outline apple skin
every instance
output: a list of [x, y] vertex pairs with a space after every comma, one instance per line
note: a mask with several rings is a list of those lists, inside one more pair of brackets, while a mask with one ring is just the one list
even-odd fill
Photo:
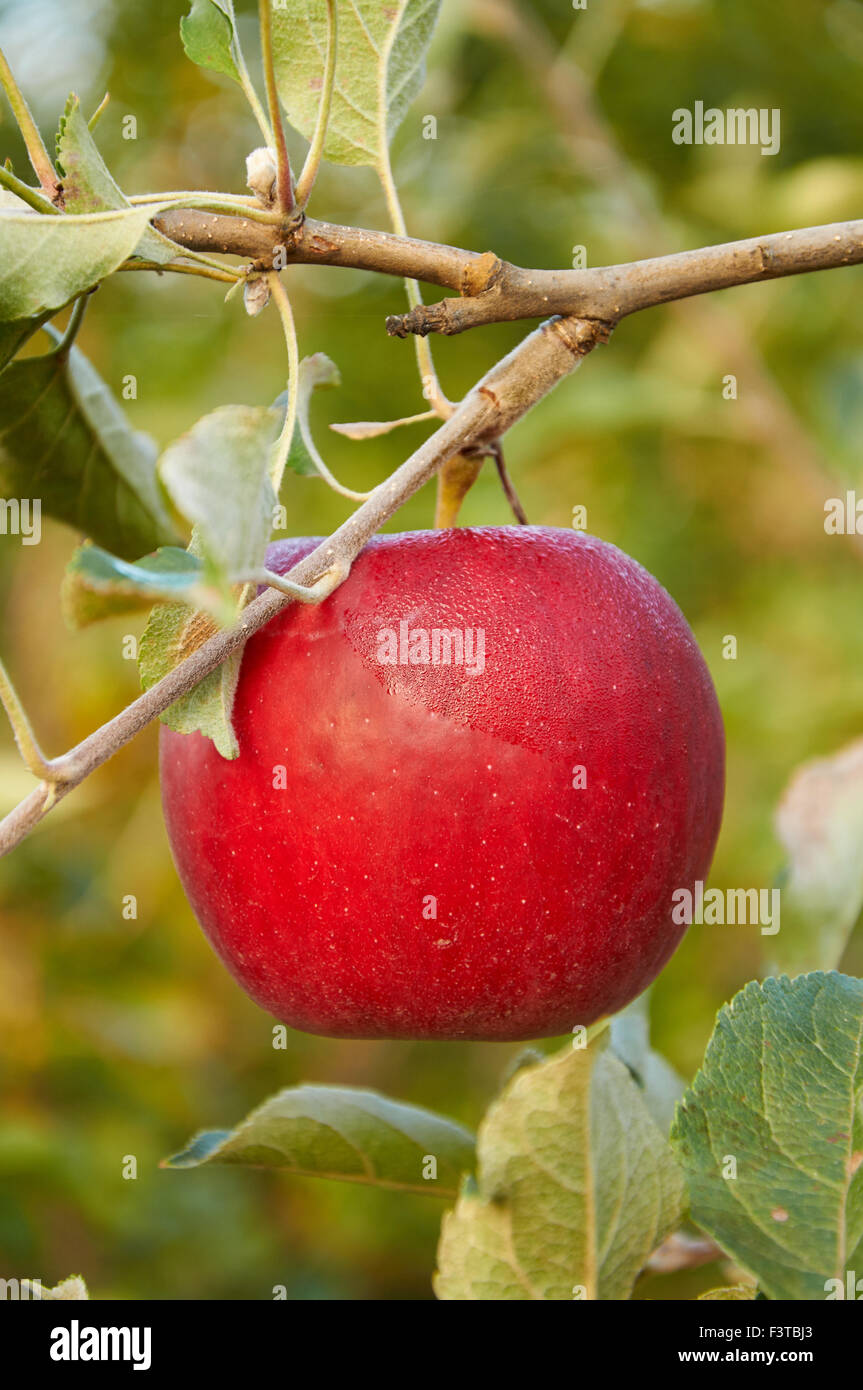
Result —
[[[243, 989], [276, 1019], [308, 1032], [351, 1038], [513, 1040], [561, 1034], [619, 1010], [647, 987], [674, 952], [686, 928], [672, 921], [672, 893], [707, 877], [722, 815], [725, 735], [711, 677], [685, 618], [656, 580], [617, 548], [584, 534], [535, 526], [431, 531], [378, 537], [361, 553], [347, 581], [320, 607], [292, 605], [250, 639], [244, 653], [233, 715], [241, 755], [227, 762], [204, 736], [161, 731], [161, 771], [164, 811], [174, 858], [188, 898], [208, 938]], [[379, 631], [413, 628], [484, 629], [486, 667], [381, 664]], [[266, 563], [282, 574], [318, 543], [308, 538], [272, 545]], [[586, 769], [586, 787], [575, 789], [577, 766]]]

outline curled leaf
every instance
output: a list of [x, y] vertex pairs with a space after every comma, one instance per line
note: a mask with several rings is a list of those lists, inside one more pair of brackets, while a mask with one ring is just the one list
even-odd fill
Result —
[[180, 34], [184, 49], [188, 57], [199, 66], [228, 76], [239, 83], [240, 77], [234, 57], [235, 24], [232, 0], [192, 0], [190, 13], [180, 19]]
[[361, 422], [333, 423], [329, 426], [332, 430], [353, 440], [363, 440], [385, 435], [402, 426], [437, 419], [436, 412], [430, 410], [407, 417], [385, 422]]
[[201, 558], [179, 547], [164, 547], [136, 562], [127, 562], [96, 546], [86, 544], [77, 550], [68, 565], [61, 592], [64, 615], [69, 626], [78, 629], [98, 620], [151, 607], [154, 603], [182, 601], [197, 609], [208, 611], [218, 620], [225, 618], [223, 601], [219, 591], [205, 581], [205, 566]]
[[209, 1131], [196, 1136], [182, 1152], [164, 1161], [162, 1167], [185, 1168], [211, 1164], [237, 1164], [280, 1169], [300, 1175], [321, 1177], [452, 1198], [456, 1194], [462, 1174], [474, 1163], [473, 1136], [458, 1124], [425, 1109], [392, 1100], [373, 1091], [343, 1087], [303, 1085], [272, 1096], [232, 1130]]

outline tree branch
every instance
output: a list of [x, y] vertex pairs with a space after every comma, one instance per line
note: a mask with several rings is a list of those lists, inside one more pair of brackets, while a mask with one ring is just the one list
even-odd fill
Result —
[[238, 216], [184, 209], [172, 209], [154, 218], [154, 227], [186, 249], [244, 256], [267, 269], [280, 268], [281, 264], [318, 264], [374, 271], [400, 278], [412, 278], [462, 293], [473, 293], [482, 288], [483, 280], [472, 281], [471, 270], [477, 264], [497, 258], [381, 231], [353, 228], [299, 216], [280, 225], [269, 225]]
[[[606, 336], [600, 324], [570, 319], [550, 319], [527, 337], [514, 351], [492, 368], [463, 399], [449, 419], [358, 508], [350, 518], [284, 577], [308, 588], [331, 570], [344, 577], [362, 548], [389, 518], [460, 449], [492, 444], [546, 394], [577, 367], [584, 356]], [[215, 635], [125, 709], [66, 754], [47, 763], [51, 781], [44, 781], [0, 823], [0, 857], [15, 847], [61, 799], [185, 693], [189, 691], [291, 601], [289, 597], [270, 588], [253, 600], [234, 626]]]
[[729, 287], [863, 262], [863, 219], [768, 235], [614, 266], [583, 270], [528, 271], [499, 261], [480, 293], [416, 308], [407, 314], [387, 318], [387, 332], [396, 337], [434, 332], [452, 335], [480, 325], [550, 313], [572, 313], [613, 323], [641, 309]]
[[[425, 281], [457, 292], [461, 298], [415, 309], [387, 321], [390, 333], [458, 332], [480, 324], [561, 313], [543, 324], [471, 390], [447, 421], [326, 541], [292, 570], [286, 579], [308, 588], [330, 572], [344, 578], [358, 552], [401, 505], [458, 452], [494, 448], [504, 433], [573, 368], [625, 316], [645, 308], [731, 286], [863, 262], [863, 221], [836, 223], [613, 266], [582, 270], [522, 270], [489, 253], [482, 254], [381, 232], [339, 226], [295, 215], [280, 225], [229, 213], [174, 208], [155, 219], [156, 227], [185, 249], [248, 256], [263, 269], [298, 263], [343, 266]], [[175, 701], [192, 689], [292, 599], [270, 588], [252, 602], [234, 627], [217, 634], [121, 713], [66, 754], [46, 764], [48, 777], [0, 823], [0, 856], [8, 852], [45, 816], [52, 806]]]
[[600, 320], [610, 325], [639, 310], [720, 289], [863, 262], [863, 219], [777, 233], [613, 266], [578, 270], [532, 270], [512, 265], [490, 252], [481, 254], [392, 234], [306, 219], [279, 228], [225, 215], [174, 209], [155, 219], [156, 228], [186, 248], [242, 255], [270, 267], [278, 250], [277, 264], [317, 264], [357, 268], [427, 282], [456, 292], [460, 297], [387, 318], [387, 332], [398, 337], [436, 332], [451, 335], [486, 324], [559, 314]]

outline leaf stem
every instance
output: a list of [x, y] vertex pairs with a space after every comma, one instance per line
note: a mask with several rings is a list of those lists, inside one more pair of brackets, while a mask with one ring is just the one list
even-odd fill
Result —
[[277, 271], [267, 273], [267, 281], [282, 322], [287, 349], [289, 370], [288, 389], [289, 395], [284, 425], [275, 447], [270, 468], [270, 475], [274, 491], [278, 495], [294, 435], [298, 413], [299, 349], [295, 322], [289, 298]]
[[90, 131], [94, 129], [107, 106], [110, 100], [110, 94], [107, 90], [102, 100], [94, 111], [87, 124]]
[[69, 319], [62, 336], [58, 341], [55, 351], [56, 356], [65, 356], [69, 352], [76, 338], [85, 314], [89, 297], [89, 291], [76, 299]]
[[[415, 350], [424, 396], [440, 419], [448, 419], [454, 408], [441, 389], [435, 368], [430, 344], [426, 337], [416, 336], [415, 341]], [[388, 148], [383, 155], [377, 170], [384, 194], [393, 231], [400, 237], [407, 237], [408, 233], [393, 174]], [[411, 279], [405, 279], [406, 294], [411, 310], [421, 306], [423, 302], [418, 281]]]
[[170, 196], [157, 199], [148, 196], [137, 201], [158, 202], [169, 205], [172, 210], [180, 210], [184, 208], [204, 210], [217, 213], [221, 212], [273, 226], [282, 223], [285, 214], [278, 210], [265, 209], [252, 202], [233, 202], [230, 196], [199, 194], [188, 194], [174, 198]]
[[[210, 268], [209, 264], [192, 264], [179, 261], [162, 264], [157, 262], [136, 260], [123, 263], [117, 270], [124, 271], [152, 271], [158, 273], [166, 272], [196, 275], [227, 283], [235, 286], [240, 283], [243, 277], [228, 267]], [[211, 266], [216, 267], [214, 261]]]
[[360, 501], [365, 501], [371, 496], [370, 492], [358, 492], [350, 489], [340, 483], [331, 472], [322, 458], [304, 418], [300, 416], [299, 425], [302, 438], [306, 448], [319, 473], [325, 482], [337, 493], [351, 500]]
[[219, 193], [211, 194], [206, 190], [174, 190], [166, 192], [128, 195], [127, 200], [134, 205], [139, 205], [164, 202], [165, 200], [181, 202], [206, 198], [212, 198], [222, 202], [235, 204], [238, 212], [242, 212], [248, 207], [255, 207], [259, 206], [256, 199], [251, 196]]
[[304, 604], [318, 604], [330, 595], [347, 576], [350, 565], [337, 564], [324, 572], [311, 586], [297, 584], [266, 568], [257, 569], [236, 577], [236, 582], [252, 583], [272, 588]]
[[188, 251], [178, 248], [181, 252], [182, 256], [189, 261], [214, 270], [220, 272], [220, 279], [226, 274], [231, 280], [242, 281], [245, 277], [243, 271], [235, 267], [226, 265], [220, 261], [201, 253], [193, 251]]
[[277, 202], [282, 214], [291, 213], [294, 208], [294, 193], [284, 127], [282, 120], [275, 77], [272, 41], [272, 17], [271, 0], [259, 0], [260, 36], [266, 92], [277, 165]]
[[26, 766], [34, 776], [41, 780], [51, 782], [57, 780], [48, 760], [44, 755], [37, 741], [28, 717], [13, 685], [3, 662], [0, 659], [0, 701], [8, 716], [20, 754]]
[[4, 166], [0, 165], [0, 184], [13, 193], [39, 213], [60, 215], [60, 210], [38, 191], [26, 184]]
[[251, 80], [246, 62], [239, 39], [235, 21], [232, 14], [232, 48], [241, 86], [267, 146], [271, 146], [273, 142], [273, 135], [257, 93]]
[[25, 99], [16, 82], [2, 49], [0, 49], [0, 83], [3, 87], [23, 138], [32, 167], [49, 198], [55, 194], [59, 183], [56, 171]]
[[282, 320], [289, 359], [289, 397], [284, 426], [276, 445], [270, 471], [274, 489], [278, 493], [298, 422], [304, 444], [321, 477], [336, 492], [349, 499], [362, 502], [368, 499], [372, 494], [356, 492], [339, 483], [322, 459], [309, 430], [299, 412], [299, 349], [294, 318], [289, 299], [278, 273], [268, 272], [267, 280]]
[[326, 0], [328, 29], [324, 76], [320, 103], [313, 138], [296, 187], [296, 202], [299, 209], [305, 208], [317, 177], [323, 157], [334, 89], [338, 36], [337, 6], [334, 0]]

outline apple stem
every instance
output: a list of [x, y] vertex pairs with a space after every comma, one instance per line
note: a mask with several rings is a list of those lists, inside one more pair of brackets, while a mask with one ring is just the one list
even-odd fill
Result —
[[502, 442], [499, 438], [493, 443], [491, 450], [502, 487], [518, 524], [523, 525], [529, 525], [528, 518], [508, 471], [505, 460]]

